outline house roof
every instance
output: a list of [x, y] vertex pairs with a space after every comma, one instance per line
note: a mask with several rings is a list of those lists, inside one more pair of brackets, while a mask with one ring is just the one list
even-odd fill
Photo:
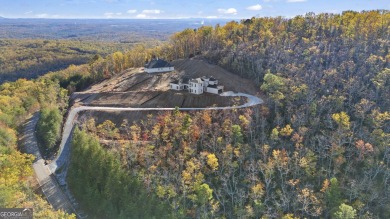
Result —
[[188, 84], [190, 79], [186, 77], [185, 77], [181, 79], [176, 79], [170, 82], [170, 83], [175, 84], [181, 84], [179, 83], [184, 84]]
[[218, 86], [216, 85], [209, 85], [206, 87], [214, 88], [218, 89]]
[[183, 77], [182, 79], [182, 83], [187, 84], [188, 84], [190, 79], [186, 77]]
[[203, 81], [216, 81], [216, 79], [212, 76], [202, 76], [201, 79]]
[[209, 78], [210, 77], [204, 76], [202, 76], [201, 79], [202, 81], [206, 81], [207, 80], [208, 82]]
[[153, 68], [157, 68], [172, 67], [172, 65], [164, 60], [160, 59], [152, 59], [150, 62], [145, 65], [145, 68], [149, 68], [147, 69]]
[[197, 79], [191, 79], [190, 82], [193, 83], [202, 83], [203, 84], [202, 80], [199, 78], [195, 78]]

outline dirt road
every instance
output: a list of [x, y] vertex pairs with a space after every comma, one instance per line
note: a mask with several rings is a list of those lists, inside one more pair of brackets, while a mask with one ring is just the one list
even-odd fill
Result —
[[33, 163], [33, 168], [36, 175], [36, 178], [46, 198], [55, 210], [61, 209], [70, 214], [76, 212], [65, 194], [63, 193], [56, 180], [54, 176], [48, 167], [44, 162], [39, 151], [37, 141], [35, 135], [35, 128], [37, 123], [39, 119], [39, 114], [35, 113], [31, 118], [27, 120], [24, 126], [24, 135], [22, 138], [24, 145], [24, 151], [35, 156], [35, 160]]

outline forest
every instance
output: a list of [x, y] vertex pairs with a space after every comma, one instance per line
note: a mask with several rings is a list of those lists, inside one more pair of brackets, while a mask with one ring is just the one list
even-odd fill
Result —
[[0, 39], [0, 50], [2, 51], [0, 55], [0, 83], [7, 81], [15, 81], [20, 78], [32, 79], [45, 74], [51, 71], [53, 72], [61, 70], [66, 68], [70, 65], [79, 65], [87, 63], [92, 59], [94, 55], [106, 56], [117, 51], [125, 51], [130, 49], [135, 44], [131, 43], [99, 42], [95, 41], [61, 40], [24, 39]]
[[[128, 51], [116, 52], [105, 57], [95, 56], [86, 64], [67, 68], [59, 73], [53, 72], [33, 81], [21, 80], [0, 86], [0, 117], [1, 179], [6, 189], [0, 191], [10, 191], [0, 199], [7, 206], [18, 205], [10, 199], [24, 193], [25, 198], [29, 187], [24, 172], [14, 176], [13, 182], [5, 178], [3, 172], [19, 166], [9, 161], [16, 157], [28, 167], [32, 159], [16, 150], [16, 128], [24, 121], [26, 114], [48, 107], [48, 112], [58, 109], [62, 116], [66, 110], [66, 94], [119, 73], [126, 68], [141, 66], [154, 55], [168, 60], [195, 57], [217, 64], [243, 77], [254, 80], [265, 98], [264, 105], [245, 110], [209, 111], [186, 113], [178, 111], [149, 116], [145, 121], [125, 122], [118, 127], [110, 121], [97, 125], [93, 119], [80, 126], [81, 131], [75, 131], [73, 158], [86, 154], [94, 154], [86, 158], [72, 159], [68, 179], [71, 190], [76, 192], [81, 204], [91, 217], [102, 218], [111, 213], [123, 218], [132, 213], [139, 214], [136, 203], [124, 194], [133, 194], [145, 203], [143, 211], [154, 218], [153, 210], [165, 218], [390, 218], [390, 54], [390, 12], [385, 10], [360, 12], [346, 11], [340, 14], [308, 14], [292, 18], [274, 17], [262, 17], [229, 22], [224, 25], [206, 26], [195, 29], [187, 29], [172, 35], [169, 41], [154, 48], [136, 46]], [[94, 212], [94, 205], [108, 207], [106, 212]], [[99, 145], [98, 139], [117, 140], [107, 145]], [[156, 200], [161, 202], [161, 206], [151, 207]], [[89, 184], [89, 190], [80, 188]], [[111, 180], [107, 175], [121, 180]], [[91, 168], [91, 164], [103, 168]]]
[[131, 143], [107, 145], [121, 160], [123, 166], [132, 175], [139, 177], [145, 187], [162, 199], [168, 201], [173, 210], [174, 217], [213, 218], [257, 218], [261, 217], [280, 218], [324, 217], [329, 218], [390, 218], [390, 191], [389, 187], [390, 173], [390, 141], [389, 137], [390, 121], [389, 103], [390, 85], [390, 56], [388, 52], [390, 31], [390, 11], [369, 11], [359, 12], [347, 11], [340, 14], [317, 14], [311, 13], [289, 19], [279, 17], [271, 18], [255, 18], [229, 23], [223, 26], [188, 29], [173, 35], [168, 43], [151, 52], [152, 56], [164, 57], [169, 60], [196, 56], [225, 67], [240, 76], [252, 79], [259, 84], [259, 89], [267, 96], [265, 105], [247, 112], [231, 112], [186, 114], [182, 113], [155, 116], [152, 120], [115, 127], [110, 122], [94, 125], [93, 121], [88, 122], [85, 127], [91, 134], [107, 139], [131, 139]]

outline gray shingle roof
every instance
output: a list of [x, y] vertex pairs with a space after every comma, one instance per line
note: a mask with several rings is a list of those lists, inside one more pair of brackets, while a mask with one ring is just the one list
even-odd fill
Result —
[[193, 83], [197, 83], [202, 84], [202, 80], [199, 78], [195, 78], [197, 79], [191, 79], [190, 82]]
[[145, 65], [145, 68], [157, 68], [172, 67], [172, 65], [164, 60], [160, 59], [154, 59], [150, 61], [150, 62]]

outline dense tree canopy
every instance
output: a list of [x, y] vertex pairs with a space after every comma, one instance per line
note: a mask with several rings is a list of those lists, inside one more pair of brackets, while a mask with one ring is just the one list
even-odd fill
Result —
[[62, 117], [61, 113], [57, 107], [50, 109], [42, 109], [41, 112], [39, 121], [37, 125], [37, 131], [36, 133], [37, 137], [40, 141], [40, 142], [43, 147], [42, 148], [46, 150], [53, 149], [60, 136]]
[[36, 78], [41, 75], [45, 74], [50, 71], [56, 71], [67, 68], [70, 65], [78, 65], [88, 63], [93, 56], [97, 54], [104, 56], [108, 55], [116, 51], [122, 51], [130, 49], [134, 45], [131, 43], [121, 43], [88, 41], [70, 40], [56, 40], [34, 39], [0, 39], [0, 50], [2, 51], [0, 55], [0, 83], [7, 81], [14, 81], [20, 78]]
[[96, 218], [168, 218], [169, 214], [169, 209], [162, 201], [158, 200], [156, 195], [148, 193], [139, 182], [138, 176], [130, 174], [121, 168], [120, 160], [115, 156], [104, 150], [99, 144], [96, 138], [89, 136], [84, 132], [76, 130], [72, 142], [72, 159], [68, 178], [70, 187], [78, 200], [90, 216]]
[[169, 44], [160, 47], [150, 53], [167, 59], [184, 58], [197, 56], [218, 64], [244, 77], [253, 79], [267, 96], [265, 105], [248, 112], [198, 113], [193, 114], [175, 113], [159, 116], [154, 120], [133, 124], [120, 136], [133, 142], [115, 146], [114, 153], [120, 154], [122, 165], [142, 179], [145, 187], [155, 191], [158, 197], [168, 200], [172, 208], [176, 210], [175, 217], [287, 217], [339, 217], [347, 216], [390, 218], [390, 181], [390, 147], [389, 80], [390, 58], [388, 51], [390, 32], [390, 11], [369, 11], [359, 12], [347, 11], [340, 14], [308, 14], [289, 19], [280, 17], [270, 18], [253, 18], [238, 22], [232, 21], [223, 26], [188, 29], [173, 35]]

